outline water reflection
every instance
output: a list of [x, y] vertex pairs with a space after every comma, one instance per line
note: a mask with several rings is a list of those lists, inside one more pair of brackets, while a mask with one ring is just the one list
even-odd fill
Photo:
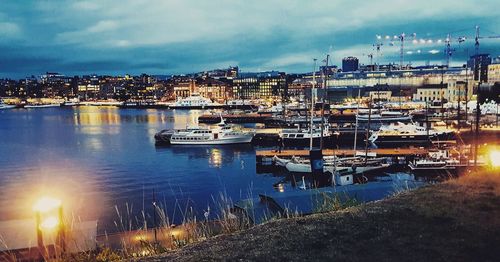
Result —
[[24, 212], [31, 210], [28, 197], [40, 193], [57, 193], [61, 189], [62, 198], [67, 199], [71, 209], [82, 211], [74, 215], [84, 215], [89, 212], [100, 221], [99, 232], [116, 230], [113, 222], [117, 219], [115, 206], [122, 207], [127, 203], [135, 206], [133, 217], [140, 217], [143, 208], [147, 209], [145, 214], [152, 214], [151, 202], [153, 188], [168, 210], [169, 216], [177, 223], [183, 218], [179, 215], [192, 205], [196, 213], [214, 202], [210, 196], [216, 196], [223, 192], [235, 201], [247, 197], [247, 192], [254, 193], [272, 190], [272, 186], [278, 179], [272, 176], [255, 175], [255, 149], [250, 145], [196, 146], [173, 146], [159, 149], [154, 146], [154, 133], [163, 129], [181, 128], [197, 123], [198, 116], [206, 112], [202, 110], [190, 111], [120, 109], [109, 107], [83, 107], [70, 108], [53, 108], [42, 110], [12, 110], [0, 113], [0, 214], [0, 220], [18, 218], [32, 215]]
[[222, 164], [222, 157], [220, 149], [216, 148], [212, 148], [210, 151], [209, 164], [213, 167], [220, 168]]

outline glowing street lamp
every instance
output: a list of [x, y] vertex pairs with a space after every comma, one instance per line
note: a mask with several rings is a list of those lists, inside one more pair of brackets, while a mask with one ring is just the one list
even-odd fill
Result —
[[33, 206], [33, 211], [35, 212], [36, 222], [37, 240], [39, 255], [46, 258], [48, 254], [43, 241], [43, 233], [49, 233], [55, 231], [56, 237], [56, 243], [61, 249], [63, 251], [65, 250], [63, 221], [63, 213], [62, 204], [61, 200], [49, 197], [41, 197]]

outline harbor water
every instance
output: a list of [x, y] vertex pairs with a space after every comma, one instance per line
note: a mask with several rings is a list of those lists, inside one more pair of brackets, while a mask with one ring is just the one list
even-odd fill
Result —
[[216, 206], [221, 203], [222, 196], [236, 201], [259, 193], [276, 191], [272, 185], [281, 179], [271, 174], [256, 174], [255, 149], [250, 145], [155, 147], [154, 133], [167, 128], [183, 128], [196, 122], [199, 115], [205, 113], [200, 110], [119, 109], [112, 107], [82, 106], [38, 109], [17, 109], [0, 111], [0, 193], [0, 220], [33, 218], [32, 204], [35, 198], [45, 194], [62, 198], [64, 209], [76, 220], [98, 220], [98, 229], [100, 233], [122, 230], [123, 220], [127, 221], [125, 228], [143, 226], [142, 221], [151, 221], [153, 199], [165, 209], [171, 222], [179, 223], [190, 214], [203, 215], [210, 208], [210, 218], [216, 218]]

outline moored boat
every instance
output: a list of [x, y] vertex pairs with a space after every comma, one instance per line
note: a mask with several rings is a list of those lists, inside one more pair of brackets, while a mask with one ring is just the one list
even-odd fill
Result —
[[251, 131], [246, 131], [239, 129], [234, 126], [226, 124], [221, 117], [221, 122], [212, 128], [208, 127], [193, 126], [185, 129], [171, 130], [163, 130], [155, 135], [155, 139], [158, 144], [166, 144], [168, 142], [173, 145], [217, 145], [232, 144], [251, 143], [255, 132]]
[[3, 100], [0, 99], [0, 110], [5, 109], [11, 109], [16, 107], [16, 105], [9, 105], [4, 103]]
[[174, 103], [169, 106], [172, 109], [201, 109], [218, 108], [222, 108], [224, 105], [217, 103], [212, 102], [210, 99], [203, 97], [198, 93], [192, 93], [191, 95], [185, 98], [181, 98], [179, 99]]

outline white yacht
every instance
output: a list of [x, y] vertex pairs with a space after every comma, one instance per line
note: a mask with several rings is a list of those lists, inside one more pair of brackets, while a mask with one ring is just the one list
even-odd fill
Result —
[[331, 132], [327, 123], [324, 127], [323, 134], [321, 131], [321, 127], [317, 126], [313, 127], [312, 134], [310, 129], [303, 129], [299, 128], [293, 129], [283, 129], [279, 134], [282, 140], [284, 145], [289, 146], [302, 146], [309, 145], [312, 138], [312, 140], [314, 145], [319, 143], [322, 136], [324, 141], [328, 143], [331, 139], [334, 132]]
[[174, 131], [170, 137], [170, 144], [177, 145], [213, 145], [232, 144], [249, 143], [253, 140], [254, 132], [252, 131], [245, 131], [237, 129], [231, 125], [227, 125], [221, 118], [221, 122], [212, 128], [204, 127], [193, 127]]
[[396, 111], [382, 111], [382, 112], [374, 114], [369, 115], [367, 114], [357, 114], [356, 116], [357, 120], [361, 122], [365, 122], [369, 120], [373, 122], [408, 122], [412, 120], [412, 116], [408, 114], [403, 114], [402, 112]]
[[261, 113], [280, 113], [284, 111], [284, 107], [283, 104], [279, 103], [274, 105], [273, 105], [269, 107], [269, 106], [264, 105], [260, 105], [258, 109], [258, 112]]
[[4, 103], [3, 100], [0, 99], [0, 110], [3, 109], [11, 109], [16, 107], [16, 105], [9, 105]]
[[427, 130], [425, 127], [419, 126], [413, 123], [404, 123], [398, 122], [381, 126], [379, 130], [375, 132], [369, 137], [369, 141], [376, 144], [377, 146], [409, 144], [415, 145], [416, 144], [427, 144], [432, 142], [430, 141], [441, 140], [449, 140], [454, 139], [454, 132], [451, 130], [437, 130], [431, 129]]
[[212, 102], [210, 99], [203, 97], [198, 93], [192, 93], [191, 96], [185, 98], [181, 98], [171, 105], [170, 104], [170, 108], [175, 109], [198, 109], [213, 108], [222, 107], [223, 105], [216, 103]]

